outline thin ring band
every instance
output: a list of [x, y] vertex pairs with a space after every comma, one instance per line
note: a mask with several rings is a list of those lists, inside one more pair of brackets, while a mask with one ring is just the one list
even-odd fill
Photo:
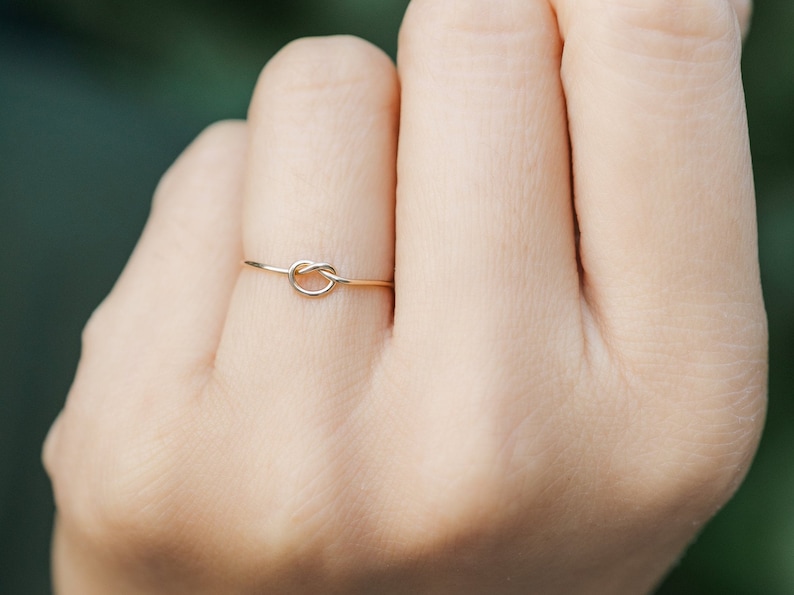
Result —
[[[308, 260], [298, 260], [287, 269], [273, 266], [253, 261], [244, 261], [244, 264], [264, 271], [288, 276], [289, 283], [297, 292], [306, 297], [316, 298], [324, 296], [331, 292], [339, 284], [349, 286], [356, 286], [360, 287], [367, 286], [394, 288], [393, 281], [350, 279], [338, 275], [334, 267], [328, 263], [316, 262]], [[318, 290], [309, 290], [298, 284], [298, 276], [311, 274], [316, 272], [328, 281], [327, 285]]]

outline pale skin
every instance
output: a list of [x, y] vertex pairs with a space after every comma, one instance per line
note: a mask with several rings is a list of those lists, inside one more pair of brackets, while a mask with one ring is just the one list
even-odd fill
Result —
[[[58, 508], [53, 553], [56, 590], [60, 595], [359, 593], [629, 594], [651, 592], [703, 525], [735, 491], [748, 469], [761, 432], [765, 408], [766, 323], [759, 281], [753, 187], [739, 59], [750, 4], [717, 0], [414, 0], [402, 26], [397, 68], [377, 48], [349, 37], [301, 40], [288, 46], [267, 65], [256, 88], [247, 121], [215, 124], [189, 147], [160, 183], [146, 230], [119, 282], [86, 326], [82, 358], [70, 396], [43, 449]], [[395, 289], [341, 287], [316, 301], [299, 296], [281, 276], [240, 266], [245, 258], [285, 267], [300, 259], [331, 262], [343, 276], [395, 280]]]

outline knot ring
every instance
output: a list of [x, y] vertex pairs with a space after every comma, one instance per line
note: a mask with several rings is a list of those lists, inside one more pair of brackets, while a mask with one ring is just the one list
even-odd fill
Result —
[[[325, 296], [335, 289], [337, 285], [359, 286], [394, 287], [393, 281], [388, 281], [357, 279], [350, 279], [338, 275], [336, 269], [328, 263], [305, 260], [298, 260], [287, 269], [252, 261], [244, 261], [244, 264], [258, 269], [287, 276], [290, 284], [298, 293], [305, 297], [314, 298]], [[302, 276], [319, 273], [328, 283], [319, 290], [310, 290], [301, 285], [298, 280]]]

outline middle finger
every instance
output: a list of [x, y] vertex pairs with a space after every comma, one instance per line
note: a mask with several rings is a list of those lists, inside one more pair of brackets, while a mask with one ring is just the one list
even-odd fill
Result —
[[398, 64], [403, 89], [398, 166], [395, 337], [405, 320], [419, 334], [449, 338], [462, 331], [470, 341], [488, 345], [521, 329], [530, 329], [535, 341], [544, 341], [565, 326], [580, 329], [579, 286], [571, 202], [569, 155], [565, 105], [559, 74], [561, 47], [556, 19], [546, 0], [413, 0], [403, 25]]

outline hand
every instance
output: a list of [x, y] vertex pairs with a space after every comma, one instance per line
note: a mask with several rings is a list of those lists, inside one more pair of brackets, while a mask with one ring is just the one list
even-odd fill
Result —
[[[116, 287], [88, 323], [75, 384], [44, 448], [58, 509], [54, 548], [55, 581], [60, 594], [448, 593], [625, 594], [651, 590], [705, 521], [731, 496], [747, 470], [761, 430], [765, 404], [766, 331], [757, 260], [753, 186], [739, 67], [740, 39], [737, 14], [727, 0], [555, 0], [414, 0], [401, 32], [398, 72], [379, 50], [352, 38], [307, 39], [291, 44], [265, 67], [246, 122], [217, 124], [199, 138], [163, 179], [144, 235]], [[343, 287], [316, 301], [297, 295], [283, 277], [239, 265], [245, 258], [285, 268], [301, 258], [329, 262], [345, 277], [395, 280], [391, 289]]]

